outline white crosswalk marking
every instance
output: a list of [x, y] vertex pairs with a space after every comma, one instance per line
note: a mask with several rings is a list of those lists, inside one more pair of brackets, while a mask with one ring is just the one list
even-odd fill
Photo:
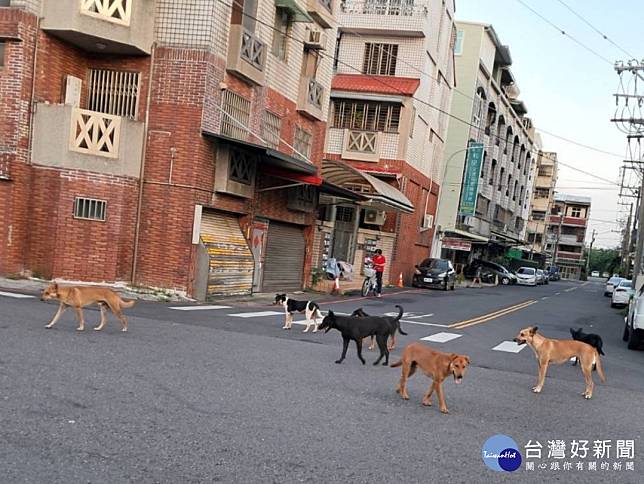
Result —
[[180, 306], [170, 307], [168, 308], [174, 310], [189, 311], [207, 310], [230, 309], [232, 306], [216, 305], [204, 305], [202, 306]]
[[491, 349], [495, 351], [500, 351], [513, 353], [517, 353], [524, 349], [527, 345], [519, 345], [512, 341], [503, 341], [503, 342]]
[[36, 296], [30, 295], [16, 293], [13, 293], [0, 291], [0, 296], [2, 296], [20, 299], [34, 298]]
[[462, 334], [449, 333], [445, 332], [438, 333], [421, 338], [421, 340], [440, 343], [444, 343], [453, 340], [462, 336]]
[[262, 311], [258, 312], [238, 313], [228, 314], [228, 316], [244, 318], [262, 317], [278, 315], [284, 315], [283, 311]]

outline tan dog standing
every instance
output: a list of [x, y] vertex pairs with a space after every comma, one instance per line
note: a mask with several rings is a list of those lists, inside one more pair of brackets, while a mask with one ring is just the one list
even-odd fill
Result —
[[449, 414], [446, 404], [442, 387], [443, 381], [452, 373], [456, 384], [460, 384], [470, 362], [470, 357], [453, 353], [445, 353], [436, 351], [421, 343], [415, 342], [406, 346], [402, 351], [401, 360], [392, 364], [391, 367], [402, 366], [402, 372], [399, 384], [396, 390], [405, 401], [409, 399], [406, 386], [408, 378], [412, 376], [418, 366], [429, 377], [433, 379], [432, 384], [424, 396], [421, 403], [426, 406], [432, 406], [431, 396], [435, 389], [438, 396], [440, 411], [445, 414]]
[[83, 331], [85, 325], [82, 308], [94, 304], [98, 304], [101, 312], [101, 322], [94, 330], [99, 331], [103, 329], [107, 321], [105, 311], [105, 306], [108, 306], [114, 315], [121, 321], [122, 327], [122, 331], [126, 332], [128, 328], [128, 323], [122, 312], [122, 308], [130, 308], [135, 304], [135, 300], [128, 301], [121, 299], [119, 295], [111, 289], [102, 287], [84, 286], [59, 286], [56, 282], [46, 287], [41, 296], [41, 300], [45, 301], [53, 299], [57, 299], [61, 302], [58, 310], [51, 322], [45, 326], [48, 329], [53, 327], [60, 317], [69, 306], [75, 309], [79, 322], [78, 331]]
[[539, 372], [537, 384], [532, 390], [536, 393], [540, 393], [543, 387], [549, 363], [561, 364], [567, 362], [570, 358], [575, 357], [581, 362], [581, 367], [585, 381], [585, 390], [582, 395], [587, 399], [592, 398], [594, 383], [592, 377], [592, 371], [593, 363], [596, 363], [597, 372], [602, 382], [606, 382], [599, 354], [595, 348], [583, 342], [574, 340], [559, 340], [546, 338], [537, 333], [538, 327], [523, 328], [513, 340], [519, 345], [527, 343], [535, 353], [539, 367]]

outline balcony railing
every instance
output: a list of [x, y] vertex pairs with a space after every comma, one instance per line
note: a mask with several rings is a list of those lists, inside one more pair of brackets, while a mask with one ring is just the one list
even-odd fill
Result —
[[314, 106], [321, 109], [323, 96], [324, 88], [321, 84], [314, 79], [310, 79], [308, 83], [307, 96], [308, 102]]
[[427, 13], [427, 7], [424, 5], [415, 5], [413, 0], [360, 0], [356, 1], [352, 0], [345, 0], [341, 5], [342, 13], [355, 14], [380, 15], [401, 16], [425, 16]]
[[240, 57], [258, 70], [263, 70], [266, 47], [264, 43], [259, 40], [255, 35], [245, 30], [242, 32], [242, 40], [240, 53]]
[[359, 131], [348, 131], [348, 139], [346, 149], [348, 151], [369, 154], [377, 154], [377, 132]]
[[73, 109], [71, 119], [71, 125], [69, 145], [69, 150], [96, 156], [100, 156], [112, 158], [118, 158], [119, 154], [120, 131], [121, 125], [121, 117], [82, 109]]
[[132, 5], [132, 0], [81, 0], [81, 5], [80, 9], [82, 14], [89, 15], [107, 21], [123, 25], [129, 26], [130, 22]]

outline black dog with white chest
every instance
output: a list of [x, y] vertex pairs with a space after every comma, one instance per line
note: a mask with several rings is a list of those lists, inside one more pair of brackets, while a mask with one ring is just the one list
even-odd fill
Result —
[[[598, 334], [588, 333], [584, 333], [580, 327], [577, 331], [570, 327], [570, 332], [573, 339], [579, 341], [583, 342], [592, 346], [597, 350], [600, 355], [604, 355], [604, 352], [602, 351], [603, 343], [602, 338]], [[576, 357], [573, 363], [574, 367], [577, 363], [577, 359]], [[595, 369], [595, 364], [593, 364], [593, 369]]]
[[[387, 340], [392, 330], [392, 323], [388, 317], [375, 316], [359, 317], [336, 315], [330, 310], [318, 328], [327, 332], [332, 329], [336, 329], [341, 333], [343, 340], [343, 348], [341, 358], [334, 363], [340, 364], [345, 359], [349, 343], [352, 339], [356, 344], [358, 357], [364, 366], [366, 362], [362, 356], [362, 343], [363, 339], [369, 336], [375, 336], [380, 351], [380, 355], [374, 363], [375, 366], [385, 357], [384, 365], [388, 365], [389, 355], [389, 351], [387, 347]], [[399, 314], [394, 320], [398, 326], [403, 313], [402, 307], [398, 306]]]
[[285, 323], [282, 329], [291, 329], [293, 321], [293, 313], [305, 313], [306, 325], [305, 333], [309, 331], [311, 324], [314, 327], [313, 332], [317, 332], [319, 324], [317, 321], [323, 319], [318, 304], [312, 301], [300, 301], [289, 298], [286, 294], [276, 294], [273, 305], [283, 305], [285, 312]]

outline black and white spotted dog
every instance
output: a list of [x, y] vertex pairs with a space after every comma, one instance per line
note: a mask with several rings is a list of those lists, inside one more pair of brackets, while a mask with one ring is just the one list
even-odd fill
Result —
[[306, 323], [306, 328], [303, 332], [308, 332], [312, 324], [313, 326], [313, 332], [317, 332], [319, 324], [318, 319], [321, 321], [323, 318], [318, 304], [312, 301], [300, 301], [289, 298], [286, 294], [276, 294], [275, 299], [273, 304], [283, 306], [285, 311], [285, 323], [282, 329], [291, 329], [294, 313], [305, 313]]

